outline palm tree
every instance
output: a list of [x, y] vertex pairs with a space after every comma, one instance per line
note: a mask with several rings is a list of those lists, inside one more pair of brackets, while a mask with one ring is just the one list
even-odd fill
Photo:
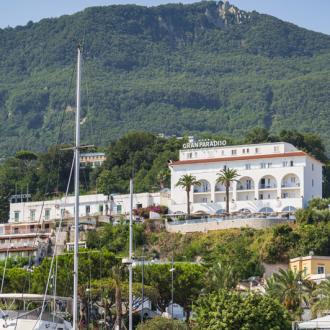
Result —
[[328, 279], [323, 281], [316, 287], [316, 288], [313, 292], [312, 296], [315, 301], [313, 304], [312, 308], [312, 312], [314, 316], [316, 316], [325, 312], [328, 312], [330, 309], [330, 280]]
[[237, 274], [231, 264], [227, 262], [217, 262], [212, 266], [206, 274], [206, 280], [205, 278], [206, 286], [206, 291], [211, 292], [215, 291], [217, 292], [223, 289], [234, 289], [238, 282]]
[[170, 174], [168, 168], [166, 169], [162, 169], [157, 175], [157, 180], [159, 183], [159, 185], [161, 190], [165, 188], [165, 185], [166, 181]]
[[311, 290], [310, 288], [312, 287], [309, 280], [303, 279], [302, 272], [295, 272], [290, 269], [286, 270], [280, 269], [278, 273], [274, 273], [273, 276], [266, 281], [266, 293], [274, 298], [277, 298], [284, 307], [290, 312], [295, 315], [297, 319], [301, 318], [302, 311], [301, 304], [304, 303], [308, 303], [310, 296]]
[[190, 174], [184, 174], [186, 175], [182, 175], [176, 185], [177, 186], [181, 187], [186, 190], [187, 196], [187, 218], [190, 219], [190, 193], [192, 186], [198, 186], [201, 184], [196, 178], [196, 177]]
[[222, 169], [218, 174], [217, 173], [218, 177], [216, 182], [221, 184], [225, 186], [226, 192], [226, 213], [229, 213], [229, 190], [232, 182], [237, 182], [236, 178], [240, 175], [236, 172], [238, 171], [234, 169], [224, 168], [226, 169]]

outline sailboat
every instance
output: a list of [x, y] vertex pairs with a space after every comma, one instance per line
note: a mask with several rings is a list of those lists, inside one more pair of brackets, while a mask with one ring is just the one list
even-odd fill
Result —
[[[77, 46], [77, 74], [76, 97], [75, 139], [74, 156], [74, 181], [75, 193], [74, 242], [74, 257], [73, 288], [73, 298], [60, 297], [44, 294], [45, 295], [21, 293], [9, 294], [0, 294], [0, 299], [7, 300], [21, 301], [26, 302], [42, 302], [42, 306], [30, 311], [13, 311], [7, 310], [5, 311], [0, 308], [0, 328], [4, 328], [10, 330], [67, 330], [74, 330], [78, 329], [78, 253], [79, 231], [79, 180], [80, 158], [80, 96], [81, 74], [81, 47]], [[49, 304], [53, 304], [54, 311], [57, 302], [61, 301], [68, 304], [72, 302], [72, 323], [71, 323], [56, 315], [55, 311], [52, 313], [45, 313], [45, 307]], [[56, 252], [56, 243], [52, 260], [53, 262]]]

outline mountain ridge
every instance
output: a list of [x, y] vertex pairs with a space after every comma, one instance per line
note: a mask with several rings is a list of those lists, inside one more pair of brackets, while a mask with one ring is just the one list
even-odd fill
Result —
[[[330, 97], [326, 89], [329, 83], [329, 68], [330, 36], [300, 28], [293, 24], [284, 22], [268, 15], [244, 12], [227, 3], [210, 1], [185, 5], [173, 4], [151, 7], [124, 5], [88, 8], [76, 14], [47, 19], [21, 27], [0, 30], [0, 150], [0, 154], [9, 154], [17, 149], [28, 148], [43, 150], [51, 144], [57, 142], [59, 118], [64, 109], [74, 109], [74, 94], [71, 82], [75, 58], [75, 48], [79, 40], [84, 40], [85, 63], [83, 101], [83, 116], [82, 135], [85, 142], [103, 145], [132, 129], [138, 129], [169, 134], [202, 133], [215, 133], [236, 136], [252, 127], [261, 126], [277, 131], [283, 128], [295, 128], [309, 132], [317, 132], [328, 143], [327, 131], [330, 127], [325, 121], [328, 115]], [[73, 135], [73, 111], [66, 111], [60, 142], [69, 142]]]

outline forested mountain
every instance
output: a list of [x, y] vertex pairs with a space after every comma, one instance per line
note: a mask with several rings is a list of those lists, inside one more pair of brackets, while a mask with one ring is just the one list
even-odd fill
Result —
[[84, 52], [83, 80], [82, 133], [84, 142], [105, 145], [132, 129], [173, 134], [210, 132], [236, 137], [255, 126], [264, 127], [275, 133], [282, 129], [295, 128], [302, 132], [318, 132], [328, 146], [330, 95], [329, 89], [330, 75], [330, 36], [306, 30], [273, 17], [255, 12], [249, 13], [223, 2], [205, 1], [189, 5], [173, 4], [154, 7], [145, 7], [132, 5], [89, 8], [74, 15], [51, 19], [12, 28], [0, 29], [0, 158], [19, 149], [45, 150], [51, 144], [73, 141], [75, 48], [79, 42], [83, 44]]

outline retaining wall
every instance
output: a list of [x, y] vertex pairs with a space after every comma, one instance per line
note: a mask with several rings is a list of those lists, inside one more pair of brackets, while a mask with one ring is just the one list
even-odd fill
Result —
[[292, 223], [292, 220], [277, 218], [279, 219], [255, 218], [251, 218], [247, 219], [239, 219], [229, 220], [204, 222], [196, 223], [189, 223], [189, 221], [185, 221], [181, 224], [171, 224], [170, 222], [166, 222], [166, 231], [174, 233], [184, 233], [182, 234], [193, 232], [205, 232], [213, 230], [229, 229], [234, 228], [247, 228], [262, 229], [270, 227], [279, 224]]

